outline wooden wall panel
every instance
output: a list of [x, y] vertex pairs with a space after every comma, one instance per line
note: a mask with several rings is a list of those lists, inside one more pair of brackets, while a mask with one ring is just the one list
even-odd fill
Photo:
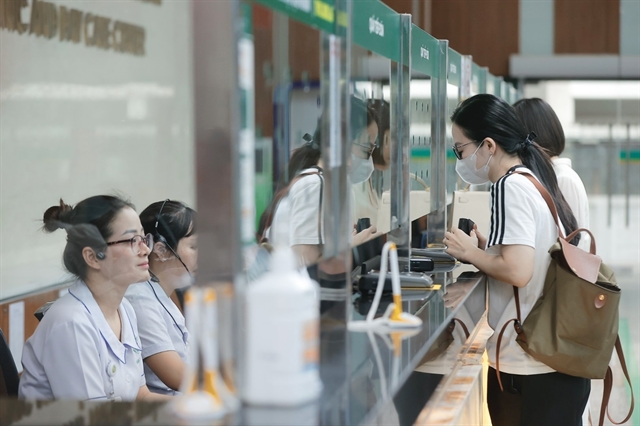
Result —
[[555, 53], [560, 54], [619, 54], [620, 38], [620, 0], [555, 0], [554, 6], [555, 20]]
[[255, 119], [256, 130], [264, 136], [273, 136], [273, 126], [272, 89], [269, 72], [273, 69], [272, 65], [273, 49], [272, 12], [260, 5], [254, 4], [252, 7], [254, 36], [255, 74]]
[[487, 66], [493, 75], [508, 76], [509, 70], [509, 55], [519, 53], [519, 0], [431, 0], [431, 34], [437, 38], [449, 40], [452, 48], [462, 54], [471, 54], [475, 62], [481, 66]]
[[291, 77], [293, 82], [301, 81], [303, 73], [306, 72], [310, 81], [320, 81], [320, 32], [317, 30], [293, 20], [289, 21], [289, 60], [291, 71]]
[[[47, 302], [57, 300], [59, 295], [60, 290], [65, 287], [61, 287], [54, 290], [51, 290], [29, 296], [21, 299], [13, 300], [11, 302], [0, 304], [0, 325], [8, 341], [11, 342], [11, 337], [9, 331], [9, 305], [19, 301], [24, 301], [25, 305], [24, 330], [24, 336], [25, 340], [31, 336], [39, 323], [33, 313], [41, 306]], [[20, 360], [15, 360], [16, 364], [20, 362]]]

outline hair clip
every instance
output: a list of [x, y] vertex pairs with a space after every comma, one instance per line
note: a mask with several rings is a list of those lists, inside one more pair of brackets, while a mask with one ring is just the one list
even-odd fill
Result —
[[533, 142], [537, 137], [536, 133], [532, 131], [527, 136], [524, 142], [524, 145], [527, 146], [532, 144]]
[[306, 141], [306, 145], [311, 147], [313, 149], [317, 149], [319, 148], [317, 143], [313, 140], [312, 136], [308, 133], [305, 133], [302, 137], [302, 139]]

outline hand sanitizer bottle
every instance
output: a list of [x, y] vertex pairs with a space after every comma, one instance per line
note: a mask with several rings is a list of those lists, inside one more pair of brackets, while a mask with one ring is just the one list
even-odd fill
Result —
[[247, 316], [244, 400], [250, 404], [268, 406], [296, 406], [318, 398], [322, 389], [322, 385], [319, 375], [319, 294], [318, 284], [300, 271], [294, 254], [290, 248], [282, 248], [275, 251], [271, 260], [271, 269], [248, 287], [246, 309]]

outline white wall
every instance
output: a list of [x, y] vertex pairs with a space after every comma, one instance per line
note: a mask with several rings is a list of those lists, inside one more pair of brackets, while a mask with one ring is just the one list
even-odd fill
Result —
[[[132, 0], [114, 2], [82, 1], [60, 1], [54, 3], [59, 18], [61, 6], [81, 10], [84, 21], [89, 13], [108, 18], [141, 26], [145, 29], [144, 56], [138, 56], [87, 46], [84, 33], [80, 43], [59, 40], [60, 25], [52, 39], [0, 28], [0, 300], [64, 281], [68, 276], [63, 270], [61, 256], [66, 236], [62, 229], [48, 236], [40, 230], [43, 212], [62, 197], [67, 203], [74, 204], [91, 195], [116, 193], [129, 197], [140, 211], [152, 202], [169, 197], [182, 200], [193, 205], [195, 196], [193, 158], [191, 26], [190, 3], [164, 0], [160, 5]], [[34, 18], [31, 11], [34, 0], [28, 0], [28, 7], [22, 10], [21, 22], [29, 24]]]

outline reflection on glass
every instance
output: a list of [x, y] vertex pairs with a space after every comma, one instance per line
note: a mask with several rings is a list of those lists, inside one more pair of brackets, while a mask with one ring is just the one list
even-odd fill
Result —
[[[351, 167], [354, 231], [351, 245], [358, 246], [377, 237], [390, 230], [390, 164], [393, 137], [390, 132], [390, 109], [388, 84], [390, 76], [390, 60], [357, 46], [352, 47], [352, 75], [351, 90], [354, 96], [365, 101], [369, 136], [374, 136], [370, 160], [366, 160], [366, 168], [364, 168], [364, 162], [353, 147], [358, 145], [358, 130], [352, 127], [352, 137], [356, 138], [352, 147], [352, 161]], [[369, 117], [374, 118], [372, 123]]]
[[[322, 226], [323, 214], [322, 210], [324, 181], [319, 125], [322, 106], [320, 96], [320, 32], [274, 11], [271, 25], [266, 27], [259, 26], [254, 29], [256, 82], [255, 88], [256, 133], [261, 136], [256, 143], [256, 211], [258, 219], [256, 239], [267, 250], [280, 246], [292, 247], [305, 265], [316, 264], [321, 258], [324, 239]], [[251, 259], [249, 263], [250, 278], [256, 278], [266, 267], [266, 256], [258, 251], [248, 255]], [[305, 50], [304, 61], [298, 53], [303, 46]]]
[[411, 81], [410, 92], [411, 119], [410, 128], [410, 220], [414, 220], [427, 214], [431, 211], [430, 205], [431, 157], [431, 81], [427, 75], [420, 75]]

